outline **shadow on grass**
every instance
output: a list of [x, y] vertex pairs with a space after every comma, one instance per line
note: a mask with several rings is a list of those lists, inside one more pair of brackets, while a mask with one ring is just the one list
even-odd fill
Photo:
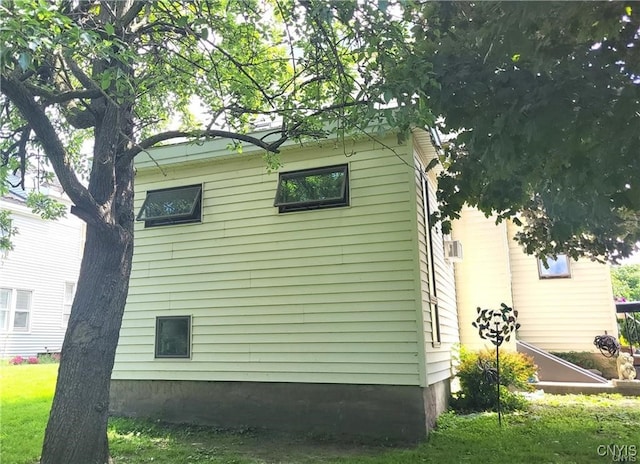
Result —
[[[111, 418], [109, 435], [112, 453], [118, 463], [128, 463], [153, 461], [163, 463], [184, 462], [185, 457], [192, 463], [301, 463], [321, 463], [338, 462], [345, 463], [351, 457], [371, 457], [389, 450], [388, 446], [372, 444], [345, 443], [333, 441], [324, 436], [297, 435], [252, 429], [228, 430], [212, 427], [168, 424], [157, 422], [136, 420], [124, 418]], [[164, 450], [161, 454], [157, 450]]]

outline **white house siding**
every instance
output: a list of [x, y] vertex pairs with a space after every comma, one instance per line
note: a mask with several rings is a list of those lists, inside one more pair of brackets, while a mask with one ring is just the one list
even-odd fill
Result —
[[[571, 278], [539, 279], [537, 259], [524, 253], [520, 245], [513, 240], [518, 227], [509, 221], [495, 225], [495, 217], [488, 218], [476, 209], [466, 207], [453, 227], [454, 237], [462, 242], [464, 250], [464, 260], [456, 265], [456, 276], [461, 339], [463, 344], [473, 350], [489, 345], [480, 339], [476, 330], [471, 325], [476, 316], [476, 307], [498, 307], [502, 301], [518, 311], [518, 321], [521, 325], [516, 337], [547, 351], [598, 351], [593, 342], [595, 335], [607, 333], [617, 335], [617, 331], [609, 266], [584, 259], [570, 262]], [[507, 346], [514, 349], [514, 342]]]
[[426, 365], [426, 383], [430, 385], [449, 379], [451, 375], [451, 346], [459, 341], [455, 281], [453, 264], [445, 259], [443, 244], [445, 238], [439, 224], [431, 228], [431, 242], [433, 249], [433, 269], [435, 276], [438, 316], [440, 331], [440, 343], [437, 343], [437, 336], [433, 329], [435, 322], [432, 317], [432, 307], [430, 303], [430, 270], [428, 254], [429, 249], [424, 207], [423, 177], [428, 190], [429, 212], [437, 210], [436, 190], [437, 182], [435, 168], [427, 174], [420, 175], [420, 171], [424, 172], [424, 167], [437, 155], [426, 131], [415, 131], [414, 136], [414, 159], [417, 169], [415, 175], [417, 216], [418, 249], [421, 290], [421, 317], [424, 333], [424, 346]]
[[518, 333], [519, 338], [547, 351], [598, 351], [593, 344], [595, 336], [607, 333], [617, 336], [617, 328], [609, 265], [594, 262], [588, 259], [570, 260], [570, 278], [539, 279], [537, 259], [525, 254], [517, 243], [512, 239], [517, 231], [517, 227], [510, 223], [508, 229], [514, 307], [519, 309], [519, 321], [522, 325]]
[[65, 282], [76, 282], [79, 274], [83, 233], [82, 222], [68, 213], [68, 217], [53, 221], [46, 221], [33, 214], [23, 205], [10, 200], [1, 200], [0, 208], [10, 210], [14, 225], [18, 230], [18, 234], [13, 237], [14, 248], [0, 262], [0, 288], [5, 288], [32, 291], [32, 300], [29, 329], [25, 332], [14, 332], [10, 325], [8, 331], [0, 331], [0, 357], [29, 356], [48, 351], [59, 351], [62, 345], [65, 329], [62, 317]]
[[499, 308], [501, 303], [513, 306], [511, 287], [511, 272], [509, 260], [506, 223], [495, 224], [495, 217], [488, 218], [476, 208], [464, 207], [460, 218], [453, 222], [452, 237], [461, 242], [464, 254], [463, 260], [455, 264], [455, 272], [461, 341], [468, 348], [474, 350], [492, 346], [479, 337], [477, 330], [471, 325], [477, 316], [477, 307], [486, 308]]
[[[138, 223], [131, 285], [113, 375], [114, 380], [198, 380], [420, 385], [419, 328], [416, 320], [415, 193], [412, 185], [411, 150], [408, 146], [395, 146], [396, 154], [374, 143], [361, 141], [344, 149], [333, 141], [308, 148], [290, 147], [282, 151], [283, 171], [349, 163], [351, 206], [329, 209], [279, 214], [273, 203], [279, 174], [267, 172], [265, 161], [249, 146], [243, 155], [223, 156], [225, 145], [179, 146], [164, 148], [152, 154], [167, 176], [147, 161], [138, 162], [136, 206], [140, 207], [148, 190], [203, 182], [203, 223], [147, 228]], [[190, 360], [154, 360], [154, 329], [156, 316], [193, 315], [192, 356]]]

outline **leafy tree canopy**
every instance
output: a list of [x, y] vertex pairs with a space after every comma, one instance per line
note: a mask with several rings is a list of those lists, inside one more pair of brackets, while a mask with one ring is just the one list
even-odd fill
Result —
[[[77, 155], [84, 140], [95, 135], [96, 118], [106, 100], [129, 110], [130, 131], [119, 131], [124, 163], [153, 145], [184, 135], [194, 139], [223, 135], [252, 142], [273, 153], [289, 137], [324, 136], [327, 121], [339, 119], [338, 131], [361, 130], [376, 119], [401, 131], [433, 122], [433, 114], [444, 115], [444, 131], [459, 134], [445, 145], [439, 191], [442, 210], [435, 216], [447, 225], [466, 203], [525, 224], [518, 238], [528, 253], [586, 255], [615, 259], [629, 254], [640, 237], [640, 194], [637, 183], [640, 159], [636, 154], [640, 130], [640, 68], [639, 48], [640, 6], [619, 2], [357, 2], [211, 1], [177, 2], [121, 2], [54, 3], [16, 0], [5, 3], [4, 47], [2, 52], [3, 86], [17, 78], [52, 119], [64, 147], [64, 157], [77, 174], [90, 174]], [[1, 146], [4, 170], [22, 167], [43, 148], [44, 140], [4, 94]], [[282, 121], [281, 129], [259, 141], [246, 134], [257, 117]], [[196, 102], [204, 109], [204, 121], [192, 113]], [[179, 130], [169, 129], [169, 121], [180, 124]], [[72, 194], [69, 182], [62, 184]]]
[[[28, 168], [30, 159], [42, 155], [54, 168], [64, 188], [76, 204], [88, 201], [77, 178], [103, 175], [94, 169], [90, 172], [79, 156], [84, 141], [94, 139], [101, 153], [94, 152], [94, 166], [106, 163], [99, 130], [109, 116], [118, 127], [112, 149], [118, 152], [117, 166], [125, 165], [140, 152], [165, 141], [185, 137], [192, 140], [221, 136], [262, 146], [267, 152], [276, 152], [283, 142], [292, 138], [325, 136], [327, 121], [339, 120], [337, 131], [359, 130], [381, 115], [375, 107], [382, 102], [384, 68], [408, 52], [406, 24], [391, 14], [388, 2], [341, 2], [237, 0], [233, 1], [151, 2], [61, 1], [10, 0], [0, 6], [3, 18], [1, 67], [2, 81], [0, 140], [3, 173]], [[260, 140], [247, 134], [257, 120], [279, 121], [281, 127]], [[394, 118], [394, 125], [432, 122], [430, 112], [421, 114]], [[35, 119], [50, 121], [43, 127]], [[117, 109], [113, 115], [106, 115], [109, 108]]]
[[612, 268], [611, 273], [614, 296], [618, 298], [623, 298], [628, 301], [640, 301], [640, 264], [627, 264], [629, 265], [616, 266]]
[[[399, 65], [404, 72], [414, 71], [414, 77], [406, 82], [407, 91], [423, 80], [436, 80], [440, 89], [429, 93], [431, 110], [445, 117], [446, 130], [459, 135], [448, 143], [442, 160], [447, 170], [440, 176], [438, 195], [444, 207], [438, 217], [447, 220], [456, 217], [465, 202], [488, 214], [495, 210], [501, 217], [526, 223], [518, 238], [528, 252], [543, 255], [566, 252], [575, 257], [582, 255], [612, 258], [629, 255], [640, 237], [640, 5], [629, 2], [429, 2], [414, 12], [415, 51]], [[403, 76], [402, 71], [388, 77]]]

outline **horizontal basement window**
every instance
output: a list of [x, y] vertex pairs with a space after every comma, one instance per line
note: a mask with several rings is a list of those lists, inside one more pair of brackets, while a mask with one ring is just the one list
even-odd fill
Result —
[[145, 221], [145, 227], [186, 223], [201, 222], [201, 209], [202, 185], [186, 186], [149, 191], [137, 217], [138, 221]]
[[341, 165], [280, 173], [274, 205], [278, 207], [280, 213], [295, 211], [336, 207], [349, 205], [349, 194], [348, 165]]

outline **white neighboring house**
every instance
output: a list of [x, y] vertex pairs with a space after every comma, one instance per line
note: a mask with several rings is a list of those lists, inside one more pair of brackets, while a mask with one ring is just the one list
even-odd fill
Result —
[[[13, 225], [19, 232], [12, 237], [13, 250], [0, 254], [0, 359], [16, 356], [34, 356], [40, 353], [60, 351], [64, 336], [79, 273], [84, 243], [84, 223], [70, 213], [58, 220], [44, 220], [25, 205], [27, 193], [19, 188], [10, 188], [9, 192], [0, 199], [0, 209], [10, 211]], [[48, 194], [68, 205], [68, 199], [54, 189], [50, 189]], [[17, 179], [13, 178], [13, 185]]]

